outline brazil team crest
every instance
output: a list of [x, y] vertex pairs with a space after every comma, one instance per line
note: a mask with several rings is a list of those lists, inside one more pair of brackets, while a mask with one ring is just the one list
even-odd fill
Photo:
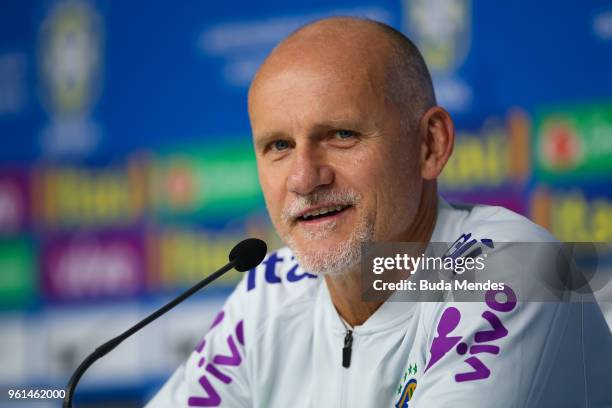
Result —
[[62, 0], [50, 4], [47, 14], [41, 23], [38, 38], [39, 90], [41, 101], [49, 116], [49, 122], [41, 131], [41, 148], [45, 155], [88, 155], [97, 148], [101, 135], [101, 130], [91, 116], [102, 92], [104, 33], [104, 23], [103, 16], [90, 0]]
[[409, 403], [412, 399], [414, 393], [417, 387], [417, 381], [414, 377], [417, 373], [417, 364], [410, 364], [406, 371], [405, 371], [401, 381], [397, 389], [397, 393], [399, 396], [397, 401], [395, 404], [395, 408], [408, 408], [410, 407]]
[[430, 69], [436, 72], [448, 72], [457, 69], [466, 59], [471, 44], [471, 0], [404, 0], [404, 26], [421, 51]]

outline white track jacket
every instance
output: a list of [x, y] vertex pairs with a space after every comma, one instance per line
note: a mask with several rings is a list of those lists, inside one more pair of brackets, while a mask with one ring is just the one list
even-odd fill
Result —
[[[227, 300], [211, 327], [185, 363], [179, 367], [147, 407], [258, 407], [408, 408], [442, 407], [612, 407], [612, 337], [596, 303], [557, 302], [553, 303], [522, 302], [520, 293], [509, 292], [502, 304], [495, 296], [483, 298], [482, 302], [386, 302], [361, 326], [347, 328], [333, 306], [325, 281], [302, 270], [289, 249], [284, 248], [268, 255], [262, 264], [247, 274]], [[525, 218], [501, 207], [477, 206], [462, 209], [453, 207], [441, 200], [432, 242], [504, 242], [548, 242], [554, 240], [549, 234]], [[496, 256], [492, 249], [488, 257]]]

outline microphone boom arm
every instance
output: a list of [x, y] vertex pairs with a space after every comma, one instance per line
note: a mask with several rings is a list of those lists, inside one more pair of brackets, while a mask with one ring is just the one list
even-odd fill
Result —
[[92, 364], [109, 353], [126, 339], [167, 312], [192, 295], [218, 278], [222, 275], [235, 267], [239, 264], [239, 258], [234, 258], [223, 267], [211, 274], [179, 296], [148, 316], [120, 335], [110, 340], [99, 347], [86, 358], [78, 367], [73, 374], [68, 383], [66, 393], [62, 407], [65, 408], [72, 408], [72, 401], [76, 387], [82, 376]]

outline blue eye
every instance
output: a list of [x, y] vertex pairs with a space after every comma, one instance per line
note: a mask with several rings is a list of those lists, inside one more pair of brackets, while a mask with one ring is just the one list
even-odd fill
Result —
[[338, 130], [336, 131], [335, 132], [335, 136], [336, 134], [338, 138], [343, 139], [347, 139], [355, 136], [355, 133], [351, 131], [347, 130]]
[[289, 148], [289, 143], [285, 140], [277, 140], [272, 143], [273, 148], [278, 151], [281, 151], [286, 149]]

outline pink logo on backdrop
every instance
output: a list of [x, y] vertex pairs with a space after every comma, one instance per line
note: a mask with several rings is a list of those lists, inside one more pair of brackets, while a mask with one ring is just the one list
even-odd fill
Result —
[[53, 298], [64, 300], [126, 296], [135, 294], [141, 291], [145, 285], [144, 245], [140, 236], [135, 233], [107, 233], [103, 234], [78, 234], [59, 237], [51, 240], [44, 245], [42, 258], [43, 266], [43, 287], [45, 294]]

